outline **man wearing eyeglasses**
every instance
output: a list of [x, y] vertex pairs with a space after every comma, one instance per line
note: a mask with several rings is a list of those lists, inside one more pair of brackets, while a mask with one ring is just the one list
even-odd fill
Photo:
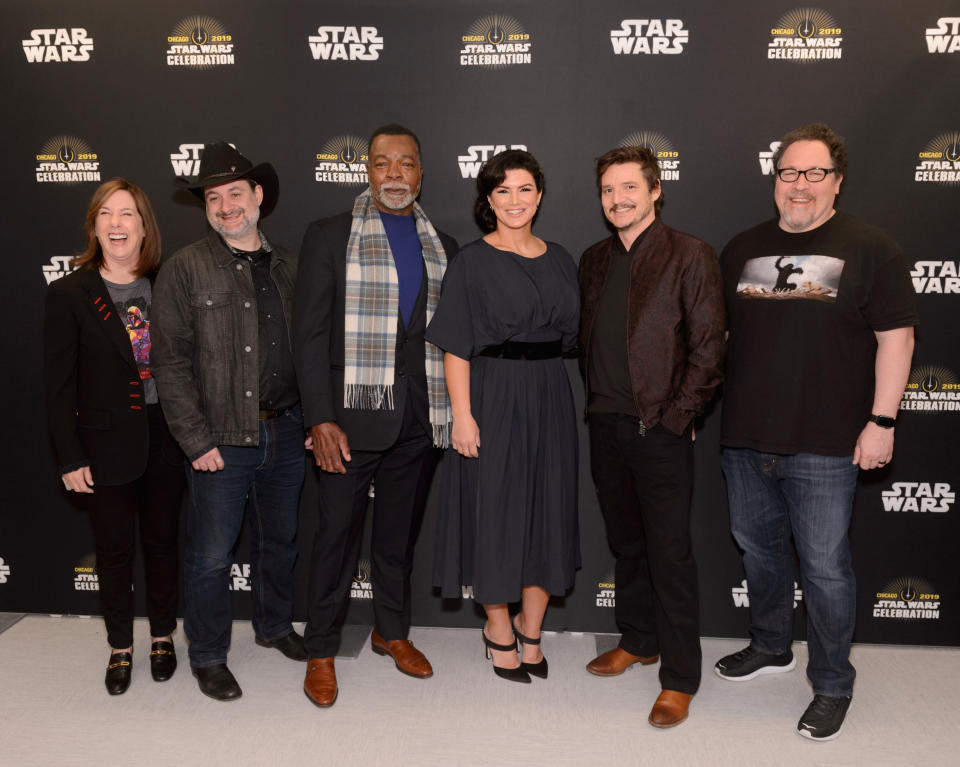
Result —
[[808, 673], [815, 696], [797, 724], [798, 733], [815, 741], [837, 738], [851, 700], [855, 673], [849, 657], [855, 618], [855, 583], [847, 534], [859, 470], [883, 469], [893, 459], [895, 419], [909, 372], [917, 320], [914, 294], [906, 262], [896, 243], [883, 232], [834, 208], [846, 169], [845, 142], [824, 124], [812, 124], [787, 133], [774, 156], [774, 198], [780, 216], [736, 236], [721, 254], [729, 333], [721, 439], [733, 535], [742, 551], [749, 596], [750, 646], [718, 661], [714, 670], [723, 678], [738, 682], [795, 668], [791, 645], [795, 593], [789, 537], [792, 533], [799, 561], [802, 596], [807, 611]]

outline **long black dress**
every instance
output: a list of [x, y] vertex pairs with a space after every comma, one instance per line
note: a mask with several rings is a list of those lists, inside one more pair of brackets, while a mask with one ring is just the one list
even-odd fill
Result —
[[578, 330], [579, 300], [575, 263], [561, 246], [548, 242], [545, 254], [529, 259], [478, 240], [464, 247], [446, 271], [441, 298], [425, 337], [447, 352], [470, 361], [470, 400], [480, 437], [479, 458], [464, 458], [451, 448], [446, 451], [441, 470], [441, 494], [434, 579], [444, 597], [459, 597], [464, 585], [472, 586], [475, 600], [488, 604], [520, 601], [522, 587], [539, 586], [558, 596], [573, 586], [575, 571], [580, 565], [577, 502], [578, 451], [575, 412], [567, 371], [561, 358], [531, 361], [478, 356], [483, 349], [508, 340], [526, 342], [562, 341], [564, 350], [574, 347]]

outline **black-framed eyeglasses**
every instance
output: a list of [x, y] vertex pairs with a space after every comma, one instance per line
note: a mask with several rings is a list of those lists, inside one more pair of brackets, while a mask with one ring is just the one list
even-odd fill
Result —
[[788, 183], [795, 182], [802, 174], [808, 182], [815, 183], [823, 181], [827, 175], [836, 171], [835, 168], [826, 169], [817, 167], [801, 170], [793, 168], [781, 168], [776, 170], [776, 174], [781, 181]]

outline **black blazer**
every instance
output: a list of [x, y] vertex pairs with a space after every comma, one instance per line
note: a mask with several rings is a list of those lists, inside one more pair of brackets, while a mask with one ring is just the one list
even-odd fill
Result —
[[[397, 439], [408, 398], [421, 425], [430, 434], [425, 373], [424, 337], [426, 322], [426, 272], [408, 328], [399, 320], [395, 364], [394, 410], [369, 410], [347, 409], [343, 408], [344, 329], [344, 301], [346, 252], [353, 214], [346, 212], [333, 217], [313, 222], [306, 231], [300, 253], [293, 308], [293, 344], [305, 427], [334, 420], [346, 434], [352, 450], [384, 450]], [[449, 262], [457, 250], [457, 243], [452, 237], [437, 231]]]
[[[146, 471], [150, 443], [149, 424], [139, 374], [123, 319], [117, 316], [105, 284], [97, 269], [80, 269], [50, 284], [46, 296], [43, 346], [47, 419], [61, 475], [89, 464], [95, 485], [114, 486], [134, 481]], [[172, 462], [182, 461], [182, 456], [164, 427], [163, 455]]]

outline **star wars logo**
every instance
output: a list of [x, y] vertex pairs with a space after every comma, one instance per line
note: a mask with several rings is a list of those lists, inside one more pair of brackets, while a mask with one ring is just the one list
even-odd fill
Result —
[[378, 60], [384, 47], [384, 38], [379, 33], [376, 26], [338, 26], [324, 25], [317, 27], [317, 35], [309, 35], [307, 39], [313, 60], [373, 61]]
[[171, 34], [167, 36], [166, 65], [202, 69], [235, 64], [234, 42], [232, 37], [218, 20], [205, 16], [190, 16], [182, 19], [176, 24]]
[[93, 567], [74, 567], [74, 589], [78, 591], [99, 591], [99, 585], [98, 576]]
[[954, 53], [960, 51], [960, 17], [941, 17], [938, 21], [936, 27], [925, 29], [925, 35], [929, 54], [942, 53]]
[[371, 566], [369, 560], [360, 560], [351, 583], [350, 594], [350, 599], [373, 599], [373, 588], [370, 579], [370, 574]]
[[251, 591], [251, 586], [250, 565], [246, 563], [241, 564], [235, 563], [231, 565], [230, 574], [229, 591]]
[[44, 28], [31, 30], [29, 39], [22, 40], [23, 50], [28, 63], [69, 62], [85, 62], [90, 60], [94, 47], [94, 42], [85, 29], [76, 27], [72, 28]]
[[656, 132], [644, 131], [639, 131], [629, 135], [620, 142], [619, 147], [633, 146], [646, 148], [653, 152], [661, 171], [661, 181], [678, 181], [680, 177], [679, 173], [680, 153], [666, 136]]
[[509, 145], [471, 145], [467, 147], [466, 154], [458, 155], [458, 162], [462, 178], [467, 179], [475, 179], [484, 163], [491, 157], [509, 149], [527, 150], [527, 146], [523, 144], [511, 144]]
[[478, 18], [461, 37], [460, 66], [479, 66], [491, 69], [501, 69], [508, 66], [530, 64], [532, 60], [532, 37], [515, 18], [499, 14]]
[[618, 55], [657, 54], [681, 54], [689, 39], [689, 33], [680, 19], [623, 19], [620, 29], [611, 30], [610, 39], [614, 54]]
[[886, 512], [925, 512], [944, 513], [949, 511], [955, 499], [955, 495], [949, 483], [896, 482], [891, 485], [892, 490], [886, 490], [881, 492], [883, 506]]
[[759, 151], [759, 162], [762, 175], [767, 176], [773, 176], [775, 171], [773, 158], [781, 142], [779, 140], [769, 143], [769, 151]]
[[[735, 608], [749, 608], [749, 598], [748, 585], [746, 579], [743, 579], [740, 586], [732, 587], [731, 592], [734, 605]], [[797, 582], [794, 582], [794, 595], [793, 608], [796, 609], [802, 600], [803, 594]]]
[[886, 585], [882, 591], [876, 594], [876, 601], [873, 607], [873, 618], [908, 620], [938, 620], [940, 616], [941, 596], [924, 580], [912, 577], [898, 579]]
[[85, 182], [99, 182], [101, 178], [99, 157], [84, 140], [75, 136], [55, 136], [45, 142], [36, 156], [36, 166], [35, 175], [37, 183], [56, 183], [66, 185], [73, 185]]
[[785, 60], [804, 63], [825, 60], [840, 60], [842, 55], [842, 29], [830, 14], [820, 9], [804, 7], [792, 10], [780, 17], [775, 25], [770, 31], [771, 38], [768, 47], [768, 59]]
[[345, 186], [366, 186], [369, 182], [366, 165], [369, 160], [369, 150], [367, 141], [357, 136], [341, 135], [329, 139], [315, 156], [314, 178], [317, 183], [329, 183]]
[[70, 266], [73, 256], [54, 256], [50, 258], [50, 263], [42, 265], [42, 272], [47, 285], [58, 279], [65, 276], [75, 270]]
[[937, 183], [948, 186], [960, 185], [960, 131], [954, 131], [939, 135], [928, 143], [924, 150], [918, 153], [918, 160], [915, 170], [915, 181], [922, 183]]
[[898, 409], [902, 411], [936, 412], [960, 410], [960, 382], [952, 371], [940, 366], [924, 366], [912, 370]]
[[958, 262], [952, 261], [940, 261], [925, 260], [915, 262], [914, 266], [910, 273], [916, 294], [953, 294], [960, 293], [960, 276], [958, 276]]
[[[170, 154], [171, 166], [176, 177], [193, 177], [199, 175], [200, 155], [204, 147], [204, 143], [184, 143], [179, 145], [178, 151]], [[228, 144], [236, 150], [236, 146], [232, 143]]]
[[11, 567], [5, 563], [4, 558], [0, 557], [0, 584], [4, 584], [7, 583], [8, 579], [11, 575]]

